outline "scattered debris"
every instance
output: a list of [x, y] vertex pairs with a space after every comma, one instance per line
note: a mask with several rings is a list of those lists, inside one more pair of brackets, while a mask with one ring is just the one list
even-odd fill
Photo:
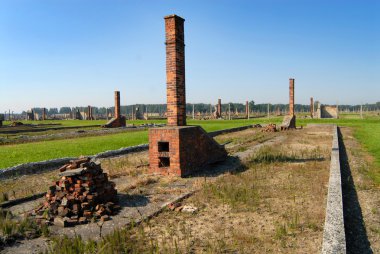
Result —
[[262, 129], [261, 132], [277, 132], [277, 128], [276, 124], [271, 123], [269, 124]]
[[21, 126], [24, 124], [21, 122], [13, 121], [9, 126], [14, 127]]
[[181, 207], [182, 207], [181, 203], [172, 203], [168, 205], [168, 209], [172, 211], [174, 211], [176, 208]]
[[198, 208], [191, 205], [183, 205], [180, 203], [172, 203], [168, 205], [169, 210], [179, 212], [196, 213], [198, 210]]
[[198, 210], [198, 208], [190, 205], [184, 205], [181, 210], [181, 212], [194, 213], [196, 213]]
[[35, 219], [41, 223], [49, 223], [53, 222], [55, 225], [63, 227], [72, 226], [79, 224], [84, 224], [92, 220], [96, 220], [107, 221], [116, 211], [120, 209], [120, 206], [116, 205], [117, 199], [117, 191], [113, 182], [109, 181], [107, 173], [103, 173], [100, 163], [91, 161], [90, 158], [82, 158], [71, 162], [58, 169], [61, 179], [50, 186], [45, 198], [45, 202], [34, 210]]

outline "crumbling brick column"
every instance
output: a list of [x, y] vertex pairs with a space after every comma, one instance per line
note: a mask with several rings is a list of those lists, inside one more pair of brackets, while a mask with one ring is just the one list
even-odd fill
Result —
[[[125, 127], [126, 125], [126, 117], [121, 115], [120, 100], [120, 91], [116, 91], [114, 92], [115, 106], [115, 113], [114, 118], [113, 118], [110, 120], [104, 125], [102, 125], [102, 127], [107, 128], [112, 128]], [[107, 115], [107, 119], [108, 117], [108, 110], [106, 108]]]
[[42, 116], [42, 120], [46, 120], [46, 108], [43, 108]]
[[249, 115], [249, 103], [250, 102], [246, 101], [246, 105], [245, 110], [246, 117], [248, 120], [250, 116]]
[[120, 118], [120, 93], [119, 91], [115, 91], [115, 118], [118, 118], [116, 119]]
[[289, 81], [289, 115], [294, 116], [294, 79], [290, 78]]
[[312, 119], [314, 116], [314, 101], [312, 96], [310, 99], [310, 115]]
[[221, 116], [221, 99], [218, 99], [217, 110], [216, 114], [216, 118], [220, 118]]
[[91, 120], [91, 107], [92, 106], [88, 105], [87, 114], [87, 120]]
[[283, 122], [280, 127], [281, 127], [281, 130], [295, 129], [296, 127], [296, 117], [294, 113], [294, 79], [290, 78], [289, 81], [289, 113], [288, 115], [284, 117]]
[[164, 16], [165, 21], [166, 41], [166, 65], [167, 87], [167, 110], [168, 126], [186, 126], [186, 110], [185, 87], [185, 55], [184, 32], [184, 19], [175, 15], [170, 15], [165, 17]]

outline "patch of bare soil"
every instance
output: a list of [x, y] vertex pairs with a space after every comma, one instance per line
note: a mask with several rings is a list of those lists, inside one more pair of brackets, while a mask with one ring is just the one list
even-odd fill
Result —
[[350, 128], [341, 128], [341, 134], [343, 141], [340, 145], [341, 149], [342, 179], [343, 196], [345, 224], [347, 247], [347, 253], [380, 253], [380, 188], [372, 180], [368, 175], [370, 168], [376, 166], [373, 162], [373, 158], [364, 150], [353, 136], [353, 130]]

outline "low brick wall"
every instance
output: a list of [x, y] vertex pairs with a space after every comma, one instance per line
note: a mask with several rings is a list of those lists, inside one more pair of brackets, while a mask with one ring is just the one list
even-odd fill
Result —
[[255, 127], [252, 125], [248, 125], [246, 126], [238, 127], [227, 129], [225, 129], [217, 131], [209, 132], [208, 135], [212, 137], [233, 132], [236, 132], [244, 130]]
[[334, 125], [333, 130], [333, 138], [331, 155], [330, 174], [328, 190], [326, 212], [324, 230], [323, 236], [322, 253], [333, 253], [335, 254], [346, 253], [346, 244], [343, 211], [342, 189], [341, 182], [341, 174], [339, 152], [338, 127]]
[[[37, 162], [26, 163], [3, 169], [0, 169], [0, 178], [7, 178], [14, 177], [27, 174], [32, 174], [55, 169], [69, 162], [70, 160], [77, 159], [77, 157], [68, 157], [64, 158], [61, 158]], [[143, 144], [141, 145], [133, 146], [119, 149], [102, 152], [92, 156], [88, 156], [96, 159], [113, 157], [125, 155], [131, 153], [143, 151], [148, 150], [150, 144]], [[250, 125], [240, 127], [221, 130], [207, 133], [212, 137], [223, 134], [224, 134], [243, 130], [254, 127]]]

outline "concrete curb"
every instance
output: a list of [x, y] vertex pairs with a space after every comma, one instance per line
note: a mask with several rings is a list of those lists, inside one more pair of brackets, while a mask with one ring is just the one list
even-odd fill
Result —
[[326, 212], [322, 248], [322, 253], [326, 254], [335, 253], [333, 254], [342, 253], [346, 253], [346, 244], [344, 224], [343, 211], [342, 189], [341, 182], [341, 174], [339, 152], [338, 127], [335, 125], [333, 128], [333, 138], [331, 155], [330, 174], [328, 190]]
[[[49, 160], [44, 161], [21, 164], [11, 167], [3, 169], [0, 169], [0, 179], [8, 178], [23, 175], [29, 174], [40, 173], [46, 171], [55, 169], [67, 163], [71, 160], [77, 159], [77, 157], [67, 157], [65, 158], [61, 158]], [[122, 148], [116, 150], [112, 150], [99, 153], [95, 155], [87, 156], [95, 159], [115, 157], [137, 152], [144, 151], [149, 149], [149, 144], [142, 144], [140, 145]], [[253, 124], [245, 126], [221, 130], [207, 133], [212, 137], [214, 137], [223, 134], [240, 131], [251, 128], [253, 128]]]

